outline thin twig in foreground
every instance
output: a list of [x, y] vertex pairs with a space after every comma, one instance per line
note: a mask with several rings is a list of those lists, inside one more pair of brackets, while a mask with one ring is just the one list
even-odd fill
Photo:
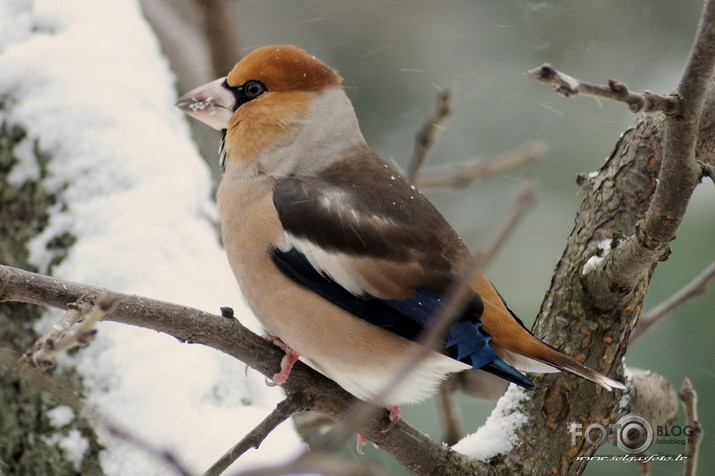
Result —
[[478, 251], [479, 262], [482, 267], [491, 262], [491, 261], [513, 230], [516, 224], [520, 222], [527, 210], [535, 203], [536, 197], [536, 187], [533, 180], [527, 180], [520, 188], [516, 198], [504, 217], [497, 225], [497, 228], [491, 233], [486, 242], [482, 245]]
[[715, 261], [713, 261], [699, 274], [692, 280], [670, 297], [648, 312], [642, 315], [632, 333], [630, 338], [629, 345], [631, 345], [651, 329], [652, 327], [671, 315], [686, 304], [695, 298], [701, 296], [706, 293], [708, 284], [715, 278]]
[[203, 22], [202, 26], [210, 55], [213, 69], [213, 77], [226, 75], [240, 58], [240, 41], [237, 33], [238, 29], [236, 24], [239, 18], [230, 11], [229, 1], [223, 0], [195, 0], [196, 7], [200, 13], [199, 17]]
[[67, 311], [61, 320], [51, 328], [47, 334], [39, 338], [33, 346], [22, 358], [23, 363], [44, 368], [54, 367], [54, 357], [67, 350], [88, 345], [94, 338], [96, 334], [96, 324], [116, 307], [119, 301], [119, 297], [111, 293], [105, 293], [93, 302], [88, 299], [81, 299], [68, 305]]
[[0, 370], [6, 370], [17, 373], [23, 382], [23, 391], [34, 393], [45, 392], [73, 410], [75, 415], [87, 418], [95, 427], [105, 430], [111, 437], [119, 439], [167, 465], [176, 474], [180, 476], [191, 476], [192, 472], [181, 462], [180, 458], [169, 449], [161, 448], [129, 431], [92, 405], [88, 404], [77, 391], [72, 388], [72, 384], [59, 375], [51, 375], [42, 369], [22, 367], [13, 354], [4, 355], [0, 354]]
[[[495, 230], [487, 240], [486, 245], [479, 250], [465, 263], [460, 273], [460, 279], [452, 285], [443, 299], [443, 303], [418, 341], [411, 357], [406, 359], [407, 363], [389, 383], [375, 395], [374, 401], [389, 401], [389, 397], [430, 354], [441, 345], [443, 337], [447, 335], [449, 328], [464, 309], [472, 293], [471, 283], [481, 270], [485, 261], [492, 257], [497, 247], [518, 223], [527, 208], [533, 203], [534, 193], [533, 183], [527, 181], [522, 185], [515, 200]], [[332, 430], [327, 434], [321, 449], [330, 450], [338, 448], [375, 412], [376, 408], [373, 404], [358, 400], [349, 411], [342, 425]]]
[[452, 164], [418, 171], [415, 183], [421, 187], [445, 187], [456, 188], [465, 187], [475, 181], [488, 179], [492, 177], [507, 173], [515, 169], [534, 162], [543, 158], [546, 148], [542, 141], [534, 141], [519, 146], [495, 156], [487, 158], [475, 158]]
[[287, 394], [285, 399], [279, 403], [273, 411], [250, 432], [228, 451], [205, 472], [203, 476], [217, 476], [221, 474], [234, 462], [243, 454], [251, 448], [258, 449], [260, 445], [270, 433], [282, 423], [293, 415], [307, 408], [306, 395], [298, 393]]
[[630, 92], [626, 85], [621, 82], [612, 79], [608, 80], [608, 85], [600, 85], [579, 80], [557, 70], [547, 63], [528, 71], [530, 76], [543, 83], [552, 85], [556, 93], [569, 97], [579, 95], [584, 95], [608, 99], [627, 104], [631, 112], [637, 113], [642, 112], [662, 111], [671, 114], [678, 114], [679, 101], [673, 96], [661, 96], [648, 91], [641, 93]]
[[439, 133], [443, 128], [442, 123], [451, 115], [452, 107], [451, 103], [452, 91], [449, 87], [439, 91], [435, 98], [433, 106], [417, 133], [413, 150], [411, 155], [405, 167], [405, 175], [409, 180], [414, 182], [416, 176], [419, 169], [422, 165], [427, 154], [437, 139]]
[[454, 380], [451, 377], [440, 386], [437, 398], [437, 406], [439, 419], [442, 429], [442, 441], [450, 446], [454, 445], [464, 436], [464, 432], [462, 428], [462, 417], [459, 406], [454, 400], [453, 394], [454, 394], [456, 385]]
[[686, 451], [686, 457], [683, 476], [695, 476], [697, 469], [697, 462], [701, 440], [704, 435], [704, 431], [698, 418], [697, 409], [697, 395], [689, 378], [685, 376], [681, 389], [678, 394], [685, 410], [686, 424], [692, 428], [692, 434], [687, 438]]

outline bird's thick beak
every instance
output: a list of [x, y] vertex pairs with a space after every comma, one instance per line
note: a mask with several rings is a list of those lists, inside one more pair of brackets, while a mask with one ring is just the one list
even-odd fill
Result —
[[235, 102], [235, 98], [233, 94], [228, 88], [224, 86], [225, 78], [221, 78], [197, 88], [187, 93], [178, 100], [175, 105], [185, 113], [217, 130], [227, 129], [230, 120], [234, 112]]

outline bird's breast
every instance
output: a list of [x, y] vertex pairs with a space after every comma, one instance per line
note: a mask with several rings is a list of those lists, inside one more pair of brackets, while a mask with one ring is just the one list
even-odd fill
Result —
[[[270, 333], [278, 337], [299, 353], [306, 362], [331, 378], [350, 392], [363, 399], [370, 398], [393, 378], [405, 364], [415, 344], [354, 316], [286, 277], [275, 265], [270, 254], [272, 249], [285, 245], [284, 232], [272, 201], [273, 179], [266, 176], [258, 176], [247, 181], [234, 179], [229, 175], [224, 177], [218, 189], [217, 200], [224, 244], [230, 264], [247, 302], [256, 316]], [[387, 403], [400, 403], [421, 400], [430, 394], [438, 383], [448, 372], [458, 370], [464, 365], [445, 356], [434, 353], [428, 360]]]

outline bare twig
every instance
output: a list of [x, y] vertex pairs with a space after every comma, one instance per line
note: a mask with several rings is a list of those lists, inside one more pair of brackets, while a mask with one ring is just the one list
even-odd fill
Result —
[[241, 57], [237, 30], [234, 20], [235, 16], [230, 11], [229, 2], [225, 0], [195, 0], [200, 18], [203, 20], [203, 27], [209, 50], [215, 78], [226, 75]]
[[[460, 278], [447, 292], [441, 306], [418, 341], [420, 345], [416, 347], [411, 357], [406, 359], [407, 363], [388, 384], [375, 395], [375, 402], [389, 401], [390, 396], [407, 378], [441, 343], [455, 319], [464, 309], [472, 293], [471, 283], [481, 270], [484, 263], [491, 259], [496, 250], [517, 224], [527, 208], [534, 202], [534, 186], [528, 180], [520, 189], [516, 199], [502, 220], [487, 240], [485, 245], [465, 264], [460, 272]], [[362, 401], [357, 401], [350, 415], [341, 426], [332, 430], [325, 440], [324, 449], [334, 449], [342, 445], [364, 421], [372, 415], [375, 410], [374, 406]]]
[[627, 104], [632, 113], [644, 112], [661, 111], [672, 114], [678, 114], [679, 101], [674, 96], [661, 96], [648, 91], [641, 93], [630, 92], [626, 85], [618, 81], [610, 79], [607, 86], [595, 84], [579, 80], [557, 70], [548, 64], [544, 64], [527, 72], [530, 76], [543, 83], [552, 85], [556, 93], [569, 97], [580, 95], [584, 95], [604, 98]]
[[543, 158], [546, 149], [544, 144], [539, 141], [533, 141], [492, 157], [483, 159], [476, 158], [445, 166], [419, 170], [416, 179], [416, 184], [422, 187], [448, 187], [457, 188], [467, 186], [473, 181], [484, 180], [509, 172], [515, 169], [534, 162]]
[[78, 392], [73, 389], [71, 384], [56, 374], [51, 375], [39, 368], [23, 368], [14, 355], [10, 353], [6, 355], [0, 354], [0, 367], [19, 374], [23, 384], [23, 391], [33, 393], [46, 392], [62, 403], [72, 408], [76, 415], [80, 415], [90, 420], [93, 424], [106, 431], [111, 437], [119, 439], [164, 463], [176, 474], [182, 476], [189, 476], [193, 474], [171, 450], [159, 447], [152, 443], [127, 430], [114, 420], [101, 412], [95, 407], [87, 403]]
[[292, 419], [293, 425], [303, 441], [311, 448], [316, 439], [320, 439], [320, 436], [331, 429], [337, 424], [335, 419], [331, 418], [324, 414], [313, 411], [306, 411], [294, 415]]
[[210, 61], [209, 49], [203, 34], [199, 33], [180, 17], [173, 6], [168, 2], [161, 0], [142, 0], [141, 5], [144, 14], [158, 38], [164, 53], [168, 59], [177, 79], [178, 89], [185, 92], [190, 90], [215, 78]]
[[260, 445], [271, 432], [278, 426], [294, 414], [304, 410], [307, 406], [308, 402], [305, 394], [299, 393], [290, 393], [284, 400], [280, 402], [270, 414], [250, 432], [210, 467], [204, 474], [204, 476], [217, 476], [221, 474], [235, 461], [243, 454], [251, 448], [258, 449]]
[[193, 476], [194, 473], [191, 471], [180, 461], [179, 456], [169, 449], [159, 447], [147, 440], [143, 439], [127, 430], [114, 422], [110, 421], [104, 417], [97, 417], [95, 412], [95, 417], [93, 421], [101, 420], [100, 425], [114, 438], [119, 439], [148, 454], [167, 465], [168, 467], [173, 469], [176, 474], [180, 476]]
[[89, 344], [94, 338], [96, 334], [96, 325], [103, 317], [114, 309], [118, 302], [118, 297], [109, 292], [99, 297], [96, 302], [86, 299], [81, 299], [75, 302], [68, 304], [66, 313], [59, 323], [55, 324], [47, 334], [38, 339], [31, 349], [23, 356], [22, 362], [43, 368], [55, 367], [54, 358], [63, 352], [78, 347], [83, 347]]
[[607, 255], [596, 271], [586, 275], [586, 287], [593, 298], [593, 304], [602, 309], [618, 308], [625, 296], [631, 291], [654, 264], [665, 259], [670, 251], [669, 245], [674, 239], [687, 209], [693, 191], [700, 179], [702, 171], [694, 157], [702, 112], [715, 68], [715, 55], [712, 51], [715, 40], [715, 0], [708, 0], [705, 4], [698, 31], [686, 68], [673, 94], [681, 102], [676, 114], [666, 114], [665, 119], [665, 131], [663, 157], [658, 174], [657, 186], [644, 217], [637, 225], [634, 233], [625, 239]]
[[697, 395], [689, 378], [685, 377], [680, 391], [679, 396], [685, 410], [686, 424], [692, 428], [692, 435], [688, 437], [686, 448], [686, 457], [683, 476], [695, 476], [697, 469], [697, 463], [699, 452], [700, 444], [704, 435], [704, 431], [698, 418], [697, 407]]
[[708, 284], [715, 278], [715, 261], [713, 261], [699, 274], [692, 280], [670, 297], [648, 312], [642, 315], [639, 320], [631, 335], [630, 344], [632, 344], [649, 331], [652, 327], [671, 315], [686, 304], [695, 298], [701, 296], [706, 293]]
[[[508, 236], [522, 218], [527, 209], [535, 202], [536, 189], [532, 181], [528, 181], [521, 187], [514, 203], [487, 242], [483, 244], [477, 254], [478, 259], [482, 266], [486, 266], [493, 258], [500, 247], [505, 243]], [[440, 412], [440, 420], [443, 427], [444, 441], [448, 444], [454, 444], [463, 435], [457, 415], [458, 411], [451, 395], [455, 389], [455, 385], [447, 385], [451, 380], [456, 383], [458, 378], [461, 382], [475, 378], [481, 381], [481, 375], [476, 375], [472, 372], [467, 371], [453, 376], [441, 387], [438, 396], [438, 408]], [[498, 397], [503, 391], [499, 392], [501, 385], [497, 382], [496, 386]], [[488, 380], [492, 375], [482, 372]], [[485, 389], [485, 393], [491, 391]]]
[[442, 429], [442, 441], [451, 447], [458, 442], [464, 435], [461, 422], [462, 421], [460, 408], [454, 400], [454, 396], [456, 381], [451, 378], [457, 376], [454, 374], [440, 387], [437, 400], [437, 406], [439, 419]]
[[422, 165], [428, 152], [435, 142], [443, 128], [442, 123], [451, 115], [452, 107], [452, 91], [449, 87], [439, 91], [435, 98], [432, 108], [422, 124], [416, 135], [414, 147], [411, 155], [405, 167], [405, 175], [410, 181], [414, 181], [418, 171]]
[[464, 436], [461, 426], [461, 418], [458, 405], [452, 397], [452, 392], [461, 391], [474, 398], [489, 400], [496, 400], [502, 396], [508, 387], [509, 382], [493, 374], [477, 370], [470, 370], [462, 372], [451, 374], [440, 389], [437, 403], [440, 414], [440, 421], [442, 428], [443, 441], [451, 446]]
[[496, 253], [503, 245], [510, 234], [521, 220], [528, 209], [535, 203], [536, 197], [536, 188], [533, 180], [526, 180], [519, 189], [515, 200], [501, 221], [497, 224], [497, 228], [491, 233], [487, 240], [479, 249], [477, 255], [480, 266], [485, 266], [492, 260]]

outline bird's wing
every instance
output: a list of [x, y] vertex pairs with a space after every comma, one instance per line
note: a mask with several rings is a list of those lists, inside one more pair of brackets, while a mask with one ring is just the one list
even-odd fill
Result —
[[[418, 190], [377, 156], [370, 155], [359, 160], [347, 160], [328, 168], [316, 176], [287, 177], [276, 179], [273, 202], [285, 233], [285, 243], [273, 250], [273, 261], [285, 275], [336, 305], [373, 324], [410, 340], [416, 339], [440, 306], [445, 292], [456, 277], [452, 264], [465, 257], [467, 252], [458, 236], [442, 216]], [[493, 372], [521, 385], [530, 386], [530, 381], [498, 358], [489, 344], [491, 337], [483, 330], [480, 320], [483, 308], [479, 295], [474, 293], [459, 320], [452, 328], [446, 339], [444, 353], [471, 366]]]

